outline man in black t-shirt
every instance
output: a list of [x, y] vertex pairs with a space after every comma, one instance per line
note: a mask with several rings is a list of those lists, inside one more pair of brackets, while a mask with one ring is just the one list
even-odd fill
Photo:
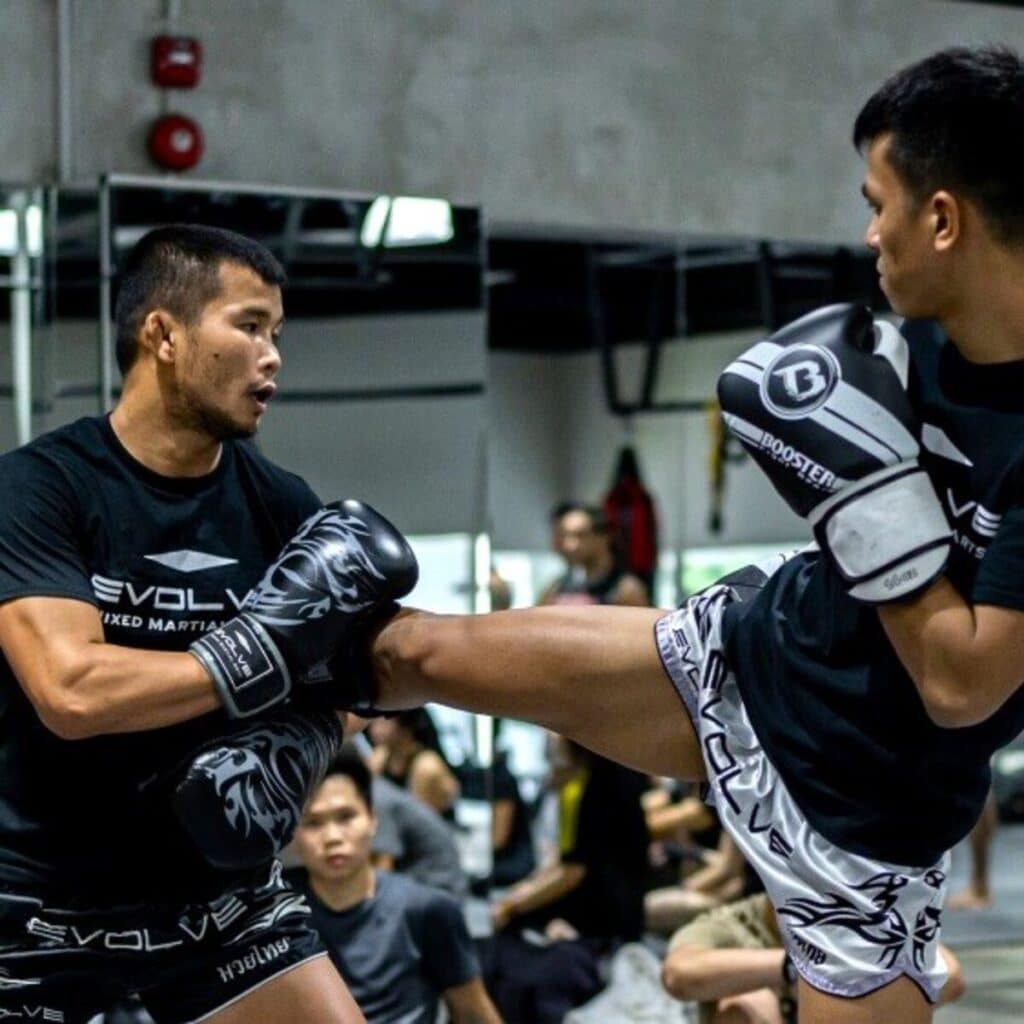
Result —
[[[282, 319], [282, 268], [264, 247], [227, 231], [186, 225], [157, 229], [140, 240], [123, 265], [116, 314], [123, 393], [111, 416], [81, 419], [0, 458], [0, 956], [0, 1016], [79, 1023], [135, 990], [158, 1023], [199, 1019], [225, 1024], [299, 1019], [317, 1024], [356, 1024], [363, 1019], [308, 922], [309, 906], [285, 884], [270, 853], [238, 858], [216, 845], [234, 827], [259, 849], [281, 838], [301, 775], [340, 742], [341, 722], [328, 703], [277, 710], [304, 666], [257, 602], [288, 598], [287, 585], [270, 593], [279, 550], [313, 512], [333, 529], [345, 516], [321, 505], [305, 482], [268, 462], [249, 443], [275, 390]], [[318, 561], [318, 528], [305, 524], [302, 553], [331, 583], [337, 567]], [[227, 742], [212, 761], [192, 760], [210, 742]], [[243, 733], [236, 717], [267, 708]], [[332, 620], [336, 612], [323, 601], [316, 615]], [[209, 796], [202, 809], [178, 799]], [[247, 671], [264, 655], [266, 672]]]
[[[645, 773], [707, 779], [725, 827], [762, 876], [799, 978], [801, 1015], [810, 1021], [927, 1023], [946, 974], [937, 951], [949, 847], [967, 834], [982, 808], [989, 785], [988, 757], [1024, 726], [1024, 298], [1024, 143], [1024, 59], [1001, 48], [945, 50], [894, 75], [868, 101], [857, 120], [854, 141], [867, 160], [863, 191], [871, 211], [865, 242], [877, 256], [882, 288], [905, 323], [901, 331], [849, 306], [825, 311], [761, 343], [730, 366], [733, 382], [745, 381], [760, 420], [732, 420], [779, 490], [813, 522], [821, 547], [749, 571], [692, 599], [674, 614], [619, 608], [543, 608], [464, 619], [414, 613], [393, 619], [376, 637], [377, 705], [386, 708], [430, 700], [538, 722]], [[861, 452], [860, 468], [846, 477], [830, 463], [829, 434], [837, 452]], [[800, 433], [817, 436], [822, 456], [813, 462], [798, 441]]]

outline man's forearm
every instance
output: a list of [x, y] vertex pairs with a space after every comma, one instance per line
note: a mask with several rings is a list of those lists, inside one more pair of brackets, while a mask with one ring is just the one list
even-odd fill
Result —
[[680, 946], [673, 950], [666, 959], [663, 969], [663, 981], [666, 988], [674, 997], [685, 1000], [710, 1001], [765, 988], [780, 990], [783, 983], [782, 969], [784, 954], [783, 949], [710, 949], [688, 946]]
[[496, 905], [501, 916], [510, 918], [522, 915], [551, 904], [576, 888], [583, 880], [585, 869], [579, 865], [568, 865], [559, 863], [543, 867], [514, 886]]
[[198, 660], [188, 653], [142, 650], [106, 643], [98, 611], [83, 601], [25, 597], [0, 607], [0, 645], [11, 668], [44, 725], [63, 739], [78, 739], [105, 733], [138, 731], [175, 724], [220, 707], [211, 679]]
[[66, 738], [77, 739], [101, 734], [142, 731], [173, 725], [215, 710], [221, 706], [209, 676], [197, 659], [186, 653], [139, 650], [108, 644], [95, 644], [84, 654], [62, 682], [65, 707], [59, 728]]

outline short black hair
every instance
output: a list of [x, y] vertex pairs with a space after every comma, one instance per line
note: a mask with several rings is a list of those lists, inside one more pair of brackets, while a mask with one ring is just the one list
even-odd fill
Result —
[[234, 263], [250, 269], [268, 284], [282, 286], [286, 279], [284, 268], [268, 249], [256, 241], [226, 229], [196, 224], [174, 224], [157, 228], [145, 234], [128, 253], [120, 267], [119, 289], [115, 309], [117, 362], [122, 376], [128, 372], [138, 356], [138, 333], [145, 318], [153, 308], [163, 307], [187, 324], [194, 324], [205, 305], [220, 293], [220, 266], [225, 263]]
[[358, 794], [366, 805], [368, 811], [373, 812], [372, 779], [371, 773], [365, 761], [352, 743], [344, 743], [326, 771], [325, 779], [335, 774], [348, 778], [353, 784]]
[[1024, 60], [1016, 51], [999, 45], [974, 48], [958, 47], [942, 50], [893, 74], [866, 102], [855, 120], [852, 142], [860, 152], [881, 136], [892, 133], [886, 158], [918, 203], [940, 189], [958, 190], [977, 204], [995, 236], [1005, 243], [1024, 243], [1024, 143], [1021, 130], [1024, 125]]
[[557, 523], [567, 512], [572, 511], [581, 507], [580, 503], [573, 500], [563, 500], [554, 505], [549, 514], [549, 520], [553, 523]]
[[556, 519], [560, 520], [569, 514], [578, 512], [586, 514], [590, 520], [592, 530], [598, 534], [608, 534], [610, 530], [610, 523], [603, 509], [595, 505], [590, 505], [579, 502], [565, 502], [558, 506], [560, 513]]

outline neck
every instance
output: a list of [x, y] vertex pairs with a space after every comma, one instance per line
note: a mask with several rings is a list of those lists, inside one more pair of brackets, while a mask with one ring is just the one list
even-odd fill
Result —
[[313, 875], [309, 875], [311, 887], [319, 900], [332, 910], [339, 912], [350, 908], [374, 896], [376, 888], [376, 875], [369, 862], [352, 875], [344, 879], [326, 879]]
[[599, 557], [585, 568], [585, 574], [588, 582], [594, 582], [602, 579], [610, 573], [613, 567], [613, 560], [610, 554], [606, 554]]
[[1024, 359], [1024, 256], [1000, 247], [988, 253], [962, 275], [964, 286], [958, 289], [959, 301], [954, 303], [938, 317], [942, 327], [966, 360], [981, 364], [999, 363]]
[[403, 766], [422, 749], [422, 744], [414, 738], [401, 737], [397, 739], [390, 746], [389, 752], [392, 760], [399, 762]]
[[111, 426], [122, 445], [136, 460], [150, 470], [167, 477], [198, 477], [206, 475], [215, 469], [221, 457], [222, 445], [194, 424], [188, 424], [174, 417], [159, 393], [149, 394], [145, 384], [126, 383], [122, 396], [110, 418]]

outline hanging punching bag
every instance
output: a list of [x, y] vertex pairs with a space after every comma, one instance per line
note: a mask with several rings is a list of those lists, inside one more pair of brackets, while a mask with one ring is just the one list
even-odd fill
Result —
[[620, 450], [611, 488], [603, 501], [603, 509], [619, 545], [623, 569], [638, 576], [652, 593], [658, 553], [658, 529], [656, 513], [652, 497], [642, 484], [636, 454], [632, 447], [627, 446]]

